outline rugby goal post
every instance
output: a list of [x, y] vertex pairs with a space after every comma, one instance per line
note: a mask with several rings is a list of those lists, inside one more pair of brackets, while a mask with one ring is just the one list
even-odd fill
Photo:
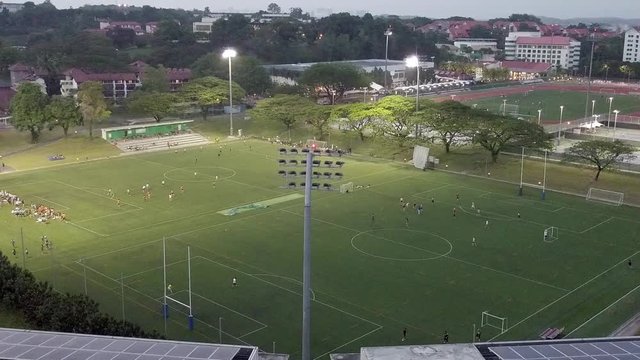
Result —
[[595, 188], [589, 188], [586, 198], [586, 200], [596, 201], [611, 205], [620, 206], [624, 203], [624, 193]]
[[543, 241], [548, 242], [553, 242], [558, 239], [559, 239], [559, 232], [557, 227], [548, 227], [550, 228], [546, 228], [543, 232]]
[[492, 314], [487, 311], [482, 311], [481, 327], [487, 326], [495, 328], [499, 330], [501, 334], [507, 331], [508, 327], [508, 317], [503, 317], [497, 316]]
[[354, 191], [354, 186], [353, 182], [350, 182], [340, 185], [340, 193], [349, 193]]
[[515, 104], [511, 104], [503, 103], [499, 105], [499, 114], [507, 114], [512, 115], [519, 114], [519, 105]]

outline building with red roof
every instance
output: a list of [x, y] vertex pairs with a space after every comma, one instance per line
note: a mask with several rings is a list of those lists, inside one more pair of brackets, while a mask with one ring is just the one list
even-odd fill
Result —
[[505, 59], [509, 61], [522, 61], [536, 63], [547, 63], [552, 65], [557, 68], [570, 69], [575, 69], [578, 67], [580, 55], [580, 42], [569, 37], [559, 36], [544, 36], [539, 32], [511, 32], [505, 40]]

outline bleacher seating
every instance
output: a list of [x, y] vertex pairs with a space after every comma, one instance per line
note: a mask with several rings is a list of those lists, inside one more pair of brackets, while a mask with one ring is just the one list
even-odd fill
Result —
[[139, 139], [125, 140], [114, 142], [115, 145], [124, 152], [150, 151], [167, 150], [208, 144], [211, 141], [197, 133], [191, 133], [187, 133], [175, 135], [159, 137], [151, 137]]

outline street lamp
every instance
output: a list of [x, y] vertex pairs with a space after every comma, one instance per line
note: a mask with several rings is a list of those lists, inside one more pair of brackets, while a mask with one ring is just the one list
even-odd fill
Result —
[[609, 102], [609, 109], [608, 113], [607, 128], [611, 127], [610, 126], [611, 115], [612, 109], [612, 102], [614, 98], [612, 97], [610, 97], [608, 98]]
[[616, 140], [615, 135], [617, 125], [617, 121], [618, 115], [620, 111], [619, 110], [615, 110], [613, 111], [615, 115], [614, 118], [614, 126], [612, 138], [614, 141]]
[[503, 116], [506, 116], [506, 105], [507, 99], [503, 99]]
[[390, 27], [384, 32], [385, 38], [386, 36], [385, 51], [385, 59], [384, 80], [384, 84], [386, 90], [388, 86], [387, 78], [387, 74], [388, 54], [388, 50], [389, 38], [393, 33], [391, 27]]
[[230, 128], [230, 132], [229, 136], [231, 137], [234, 135], [233, 128], [233, 107], [232, 84], [232, 58], [237, 56], [237, 52], [233, 49], [229, 48], [223, 51], [222, 57], [228, 59], [229, 75], [229, 97], [230, 105], [229, 110]]
[[417, 79], [416, 90], [416, 111], [418, 111], [419, 94], [420, 72], [420, 68], [419, 61], [418, 57], [414, 55], [407, 58], [406, 58], [405, 62], [407, 67], [411, 68], [415, 67], [416, 69]]
[[558, 147], [560, 144], [560, 138], [561, 134], [562, 122], [563, 115], [564, 105], [561, 105], [560, 108], [560, 118], [558, 126], [558, 130], [557, 143]]
[[537, 121], [538, 125], [539, 125], [541, 121], [541, 116], [542, 110], [540, 109], [536, 110], [538, 111], [538, 123]]
[[596, 100], [594, 100], [596, 99], [592, 100], [592, 111], [591, 115], [593, 116], [594, 115], [595, 105]]

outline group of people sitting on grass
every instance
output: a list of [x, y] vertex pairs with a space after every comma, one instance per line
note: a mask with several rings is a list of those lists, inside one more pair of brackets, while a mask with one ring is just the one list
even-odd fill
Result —
[[1, 189], [0, 194], [0, 205], [5, 204], [9, 204], [13, 206], [11, 213], [17, 216], [33, 216], [37, 222], [46, 223], [50, 220], [66, 220], [66, 214], [45, 205], [39, 204], [32, 204], [28, 207], [25, 207], [22, 199], [15, 195]]
[[0, 190], [0, 205], [7, 204], [14, 205], [18, 206], [23, 204], [22, 200], [16, 195], [10, 193], [4, 190]]

